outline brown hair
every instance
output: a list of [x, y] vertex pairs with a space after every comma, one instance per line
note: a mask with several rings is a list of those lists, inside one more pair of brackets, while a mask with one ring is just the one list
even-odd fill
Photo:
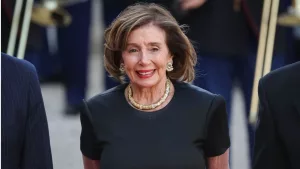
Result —
[[194, 48], [192, 44], [185, 34], [183, 30], [184, 26], [179, 26], [179, 25], [175, 18], [171, 15], [169, 11], [162, 7], [156, 4], [152, 3], [138, 3], [128, 7], [123, 11], [119, 15], [105, 31], [104, 35], [105, 39], [104, 52], [104, 66], [111, 76], [115, 78], [121, 82], [123, 82], [124, 76], [119, 69], [122, 58], [121, 54], [126, 47], [127, 40], [129, 35], [133, 30], [150, 23], [154, 25], [159, 27], [165, 31], [166, 35], [166, 43], [170, 52], [173, 57], [173, 64], [174, 70], [170, 72], [166, 72], [168, 77], [173, 80], [177, 80], [189, 82], [193, 81], [195, 77], [195, 72], [194, 67], [197, 61], [197, 56]]

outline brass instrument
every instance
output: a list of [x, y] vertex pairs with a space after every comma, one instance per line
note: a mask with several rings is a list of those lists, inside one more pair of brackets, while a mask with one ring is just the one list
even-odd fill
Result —
[[282, 25], [283, 26], [300, 26], [300, 0], [293, 0], [292, 2], [292, 6], [288, 8], [288, 12], [281, 15], [278, 20], [278, 24]]
[[262, 77], [271, 71], [274, 44], [276, 29], [276, 25], [278, 24], [282, 26], [300, 26], [300, 0], [292, 0], [292, 6], [289, 8], [287, 13], [281, 14], [278, 17], [279, 0], [264, 0], [262, 17], [260, 31], [259, 42], [257, 54], [255, 73], [253, 85], [251, 104], [250, 110], [249, 121], [252, 125], [255, 125], [257, 121], [257, 117], [259, 101], [258, 94], [258, 84], [261, 77]]
[[[71, 22], [71, 15], [67, 11], [63, 9], [63, 7], [79, 3], [85, 2], [88, 0], [45, 0], [40, 4], [34, 4], [34, 0], [26, 0], [23, 22], [21, 30], [21, 35], [17, 54], [17, 58], [24, 59], [24, 55], [27, 42], [29, 28], [30, 26], [30, 21], [41, 26], [68, 26]], [[9, 40], [8, 45], [7, 54], [13, 56], [16, 43], [16, 39], [20, 20], [21, 11], [23, 3], [23, 0], [16, 0], [13, 17]]]
[[69, 6], [74, 4], [86, 2], [88, 0], [44, 0], [42, 3], [34, 5], [32, 11], [31, 21], [36, 24], [40, 25], [41, 26], [68, 26], [71, 22], [72, 19], [71, 16], [63, 7]]

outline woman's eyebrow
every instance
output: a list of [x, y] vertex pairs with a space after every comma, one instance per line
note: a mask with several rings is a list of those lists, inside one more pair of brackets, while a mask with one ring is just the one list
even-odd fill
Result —
[[[150, 42], [146, 45], [153, 46], [159, 46], [162, 44], [159, 42]], [[125, 45], [127, 46], [138, 46], [136, 47], [140, 46], [136, 43], [130, 42]]]
[[148, 45], [155, 46], [160, 46], [162, 44], [159, 42], [151, 42], [147, 44], [150, 44]]

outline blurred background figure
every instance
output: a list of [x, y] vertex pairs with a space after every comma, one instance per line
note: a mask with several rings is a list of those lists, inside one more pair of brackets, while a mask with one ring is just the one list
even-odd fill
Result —
[[86, 0], [83, 2], [68, 6], [66, 9], [72, 17], [72, 23], [67, 27], [58, 29], [58, 56], [61, 60], [62, 68], [62, 75], [64, 84], [66, 88], [66, 108], [65, 113], [68, 114], [73, 115], [78, 113], [77, 108], [79, 103], [84, 99], [86, 95], [87, 85], [87, 77], [88, 63], [90, 48], [90, 42], [91, 8], [91, 0]]
[[[64, 113], [68, 115], [74, 115], [78, 114], [77, 108], [82, 99], [86, 97], [87, 81], [88, 60], [90, 52], [90, 42], [91, 8], [91, 0], [85, 0], [77, 1], [73, 0], [75, 3], [69, 5], [64, 8], [70, 14], [72, 18], [72, 22], [68, 26], [64, 27], [59, 27], [52, 34], [46, 34], [48, 39], [52, 36], [57, 36], [56, 43], [57, 47], [57, 51], [51, 53], [48, 47], [48, 53], [40, 60], [41, 68], [40, 66], [41, 71], [39, 72], [44, 72], [44, 74], [41, 73], [43, 82], [55, 81], [59, 81], [63, 83], [65, 87], [66, 92], [65, 99], [65, 108]], [[52, 59], [52, 65], [50, 60], [48, 59]], [[52, 45], [55, 45], [55, 41], [53, 43]], [[72, 0], [68, 1], [72, 2]]]

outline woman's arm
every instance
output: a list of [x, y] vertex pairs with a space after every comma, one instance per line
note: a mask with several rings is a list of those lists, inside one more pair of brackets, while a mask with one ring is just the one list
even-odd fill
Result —
[[82, 129], [80, 137], [80, 149], [82, 153], [83, 163], [84, 169], [99, 169], [100, 167], [100, 161], [102, 149], [100, 144], [95, 133], [96, 130], [95, 130], [91, 120], [92, 118], [91, 112], [90, 112], [86, 101], [83, 101], [84, 106], [82, 106], [82, 108], [80, 112], [80, 119], [82, 127]]
[[208, 169], [229, 169], [229, 153], [230, 141], [227, 112], [226, 111], [226, 105], [225, 101], [223, 97], [219, 95], [218, 94], [215, 98], [211, 107], [211, 111], [208, 115], [207, 137], [204, 146], [204, 151], [206, 156], [207, 168]]
[[100, 169], [100, 160], [94, 160], [90, 159], [87, 157], [83, 155], [83, 161], [84, 169]]
[[213, 157], [211, 157], [207, 158], [207, 162], [208, 168], [206, 169], [229, 169], [229, 149], [227, 149], [227, 151], [221, 155]]

